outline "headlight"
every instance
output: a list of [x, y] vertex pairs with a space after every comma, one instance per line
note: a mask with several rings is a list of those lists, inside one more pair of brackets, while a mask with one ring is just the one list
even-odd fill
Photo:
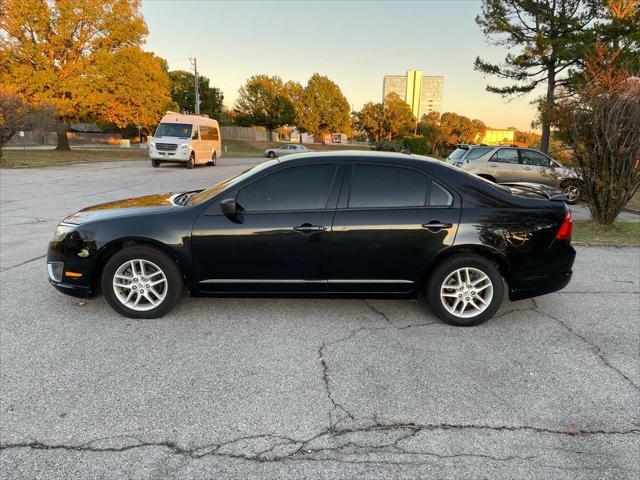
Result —
[[76, 229], [76, 225], [60, 223], [55, 229], [52, 241], [57, 242], [64, 240], [67, 234], [71, 233]]
[[150, 141], [149, 144], [149, 145], [151, 148], [155, 148], [155, 143], [154, 141]]
[[454, 161], [453, 164], [455, 167], [462, 168], [463, 164], [463, 162], [459, 161]]
[[186, 144], [181, 144], [179, 148], [182, 149], [188, 148], [191, 145], [184, 143]]

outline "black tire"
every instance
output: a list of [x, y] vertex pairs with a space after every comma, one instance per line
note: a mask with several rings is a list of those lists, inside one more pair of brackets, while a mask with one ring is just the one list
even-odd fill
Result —
[[212, 157], [211, 161], [206, 164], [210, 166], [215, 166], [217, 162], [217, 153], [214, 151], [212, 155]]
[[[149, 246], [132, 246], [119, 251], [108, 260], [102, 272], [101, 279], [101, 286], [103, 294], [107, 302], [113, 309], [122, 315], [130, 318], [143, 319], [158, 318], [170, 311], [180, 299], [183, 289], [183, 277], [176, 263], [167, 255], [159, 249]], [[145, 260], [154, 264], [160, 268], [165, 275], [167, 282], [167, 290], [165, 298], [154, 308], [143, 311], [135, 310], [123, 304], [118, 298], [114, 290], [113, 279], [117, 269], [126, 262], [138, 259]]]
[[568, 180], [563, 183], [561, 187], [566, 199], [566, 203], [572, 205], [578, 203], [582, 198], [582, 190], [580, 182], [576, 180]]
[[160, 166], [160, 160], [152, 159], [151, 161], [152, 167], [157, 168]]
[[187, 169], [191, 169], [194, 167], [195, 161], [195, 154], [193, 151], [190, 156], [185, 165]]
[[[503, 280], [497, 267], [493, 262], [479, 255], [462, 253], [447, 258], [436, 266], [427, 283], [425, 295], [433, 313], [446, 323], [457, 326], [473, 326], [478, 325], [490, 319], [501, 306], [504, 294]], [[493, 295], [486, 309], [475, 316], [468, 318], [464, 318], [450, 313], [444, 306], [440, 294], [441, 287], [449, 275], [459, 269], [464, 267], [477, 269], [488, 276], [493, 288]]]
[[276, 155], [275, 154], [273, 151], [271, 151], [268, 153], [268, 157], [272, 159], [275, 158]]
[[494, 177], [488, 175], [480, 174], [478, 176], [487, 180], [491, 182], [496, 183], [496, 181]]

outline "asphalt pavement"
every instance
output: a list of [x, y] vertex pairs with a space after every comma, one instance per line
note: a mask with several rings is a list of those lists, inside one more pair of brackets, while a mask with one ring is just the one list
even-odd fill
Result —
[[495, 318], [476, 328], [456, 328], [439, 323], [422, 300], [226, 299], [184, 298], [170, 314], [157, 320], [132, 320], [117, 316], [101, 298], [81, 301], [58, 293], [47, 283], [44, 253], [55, 224], [64, 216], [86, 205], [130, 196], [203, 187], [249, 167], [256, 159], [222, 159], [219, 166], [188, 170], [168, 165], [156, 170], [141, 162], [118, 162], [0, 171], [0, 479], [331, 478], [430, 478], [637, 479], [640, 473], [640, 248], [578, 247], [574, 278], [566, 290], [531, 300], [505, 303]]

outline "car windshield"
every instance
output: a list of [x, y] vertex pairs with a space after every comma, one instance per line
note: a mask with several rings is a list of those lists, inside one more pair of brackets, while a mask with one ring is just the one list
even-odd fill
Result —
[[273, 160], [264, 162], [250, 169], [246, 170], [235, 176], [222, 181], [205, 190], [202, 191], [190, 197], [186, 204], [189, 205], [193, 205], [201, 203], [215, 196], [227, 188], [238, 183], [263, 170], [273, 165], [278, 163], [278, 160]]
[[452, 152], [448, 158], [451, 160], [456, 160], [460, 159], [467, 153], [468, 149], [464, 148], [458, 148]]
[[176, 123], [163, 123], [159, 124], [155, 134], [155, 138], [162, 137], [167, 137], [190, 138], [191, 136], [192, 128], [192, 124]]

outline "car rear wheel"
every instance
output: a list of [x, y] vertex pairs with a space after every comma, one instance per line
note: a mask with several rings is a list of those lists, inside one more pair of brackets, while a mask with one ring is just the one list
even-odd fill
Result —
[[581, 190], [579, 182], [574, 180], [570, 180], [562, 184], [563, 192], [565, 196], [567, 203], [572, 205], [578, 202], [581, 198]]
[[182, 276], [175, 262], [168, 256], [156, 248], [145, 246], [137, 246], [127, 248], [116, 253], [108, 260], [103, 270], [101, 278], [101, 287], [106, 300], [112, 308], [122, 315], [132, 318], [157, 318], [168, 312], [177, 302], [181, 295], [183, 287]]
[[275, 152], [271, 151], [268, 153], [268, 157], [271, 158], [275, 158], [276, 154], [275, 156]]
[[152, 159], [151, 161], [152, 165], [154, 168], [158, 168], [160, 165], [160, 161], [155, 159]]
[[187, 169], [191, 169], [194, 167], [195, 161], [195, 154], [196, 153], [192, 152], [189, 158], [186, 163], [186, 167]]
[[502, 302], [504, 293], [502, 278], [495, 264], [486, 258], [472, 254], [460, 254], [448, 258], [436, 267], [429, 280], [425, 292], [429, 304], [433, 312], [444, 322], [457, 326], [472, 326], [480, 324], [491, 318], [499, 308]]

